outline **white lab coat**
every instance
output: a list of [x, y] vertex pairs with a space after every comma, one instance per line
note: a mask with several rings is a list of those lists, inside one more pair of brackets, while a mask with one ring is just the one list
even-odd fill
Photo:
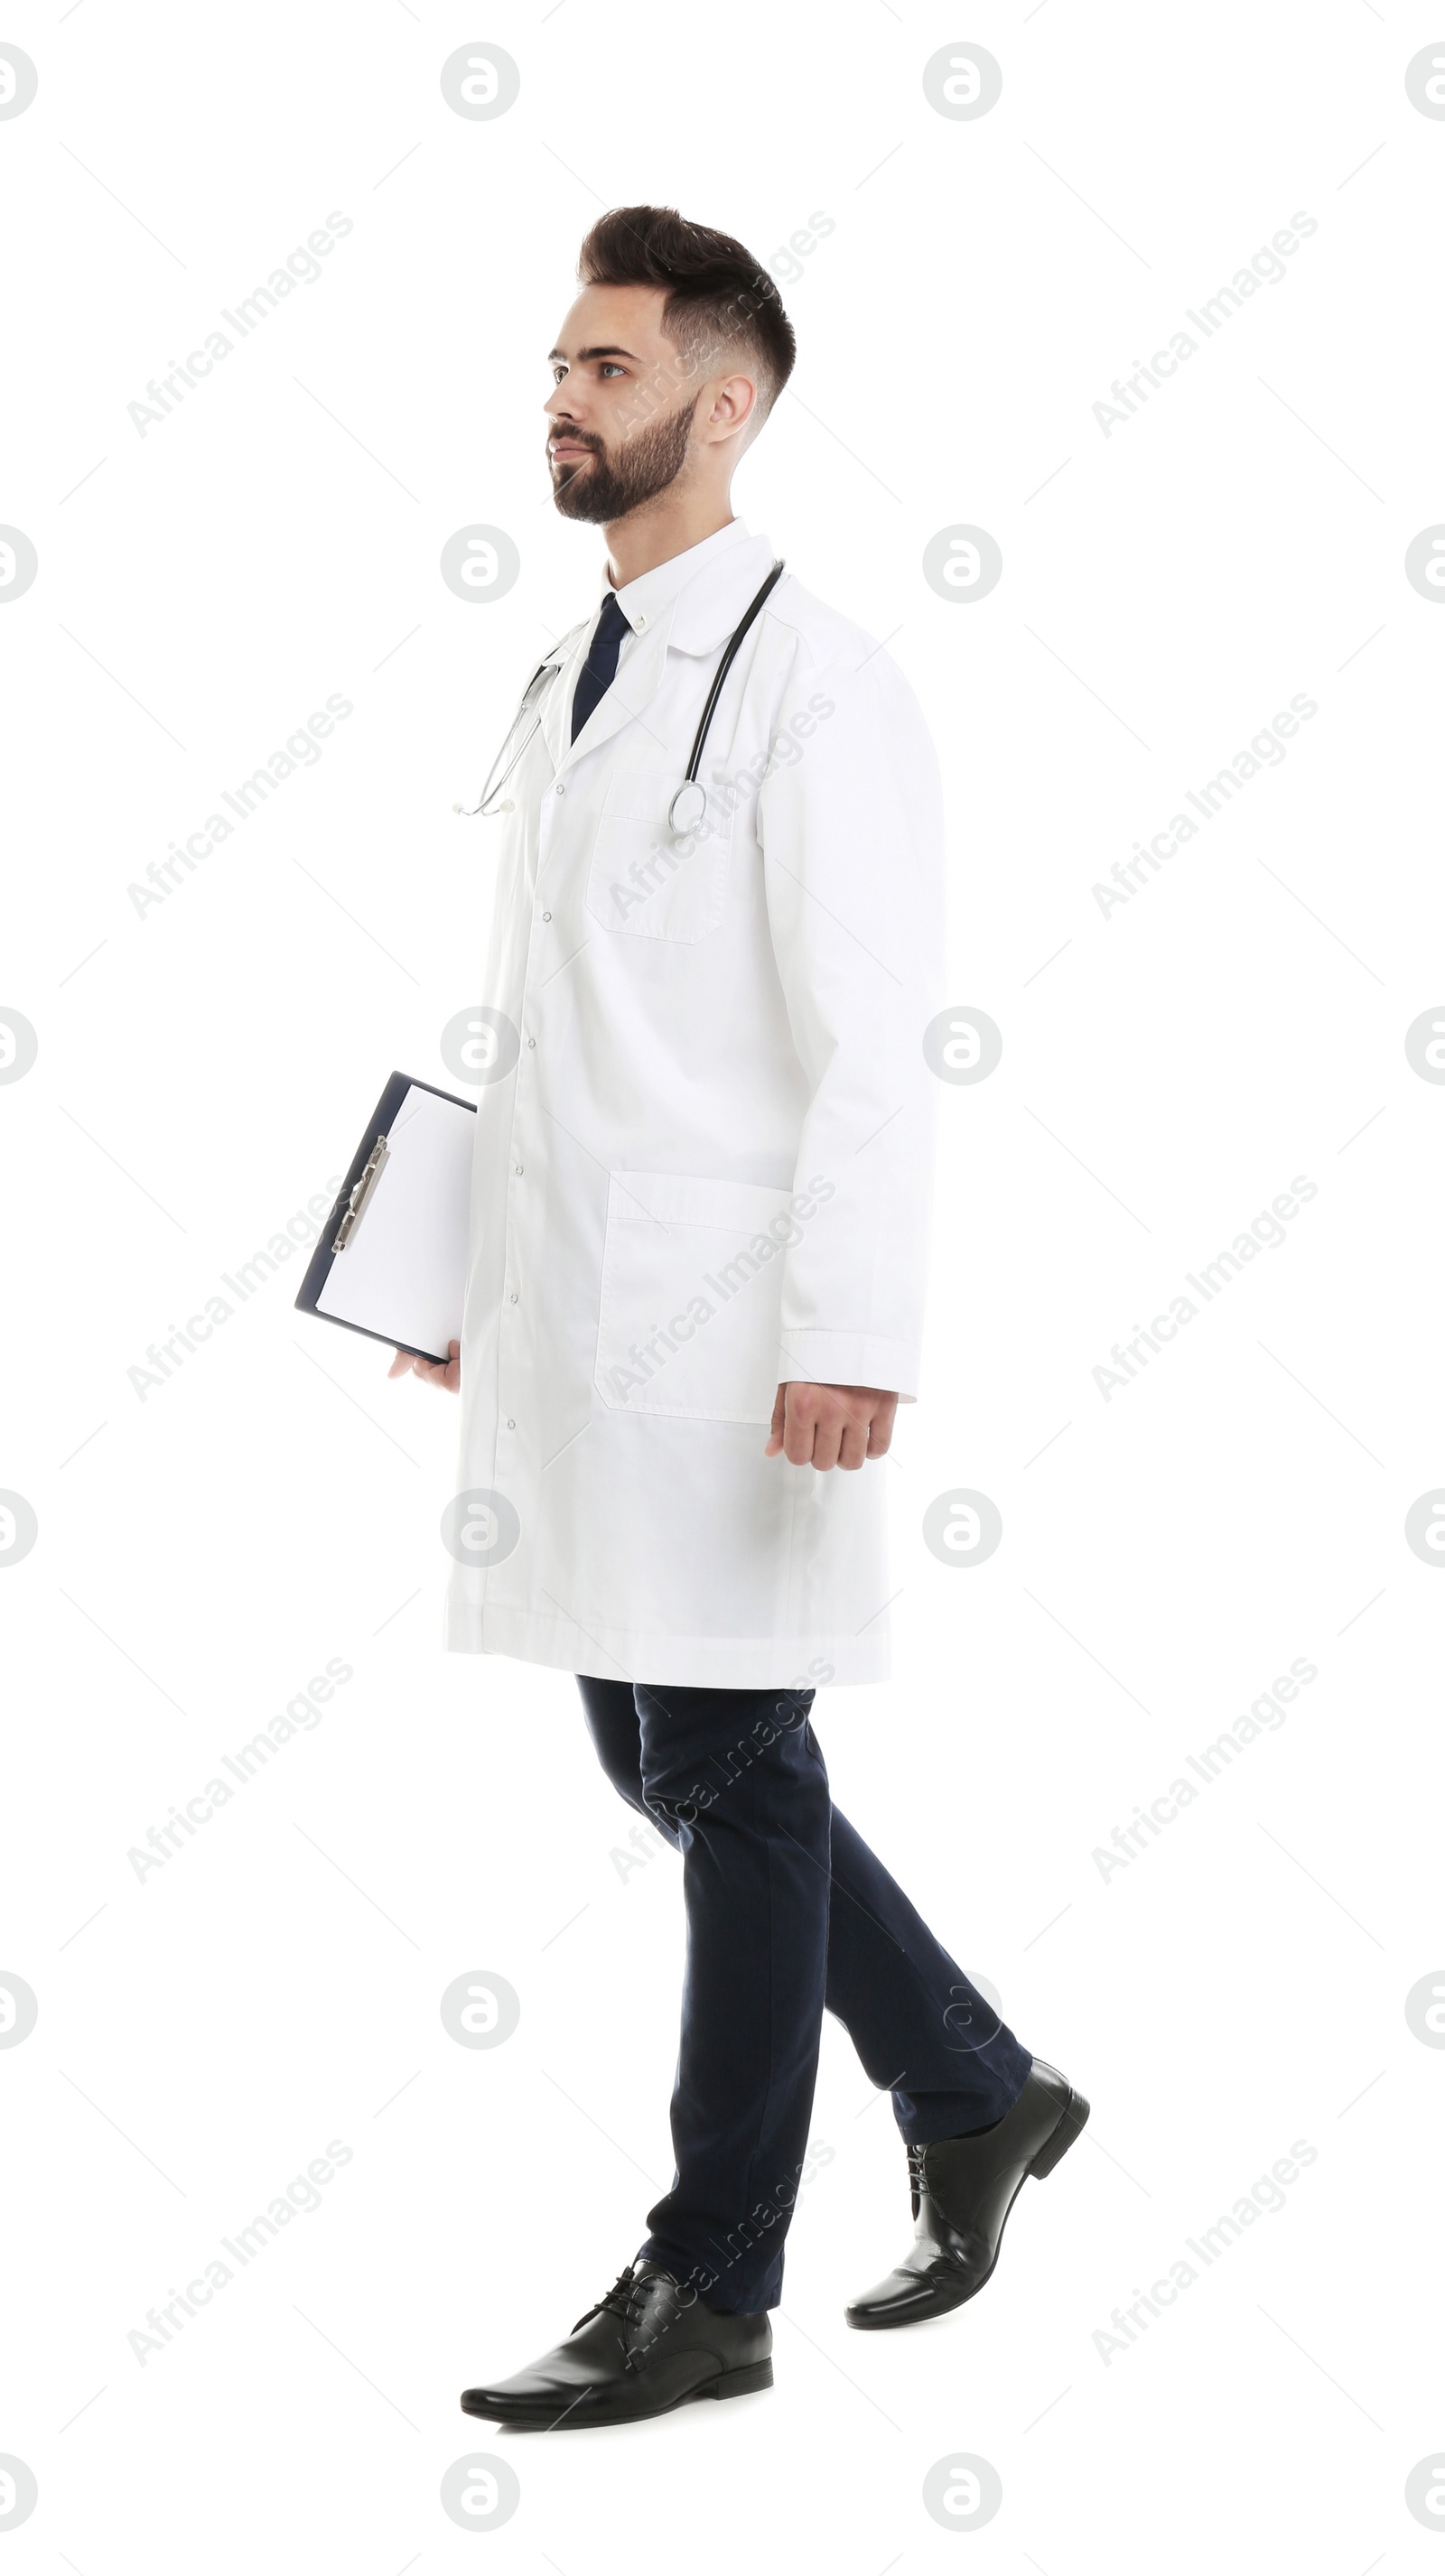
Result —
[[477, 826], [498, 881], [483, 999], [516, 1027], [515, 1066], [479, 1089], [468, 1287], [462, 1340], [460, 1506], [445, 1620], [446, 1645], [643, 1683], [767, 1688], [887, 1678], [886, 1465], [823, 1472], [764, 1454], [777, 1384], [790, 1378], [916, 1392], [927, 1245], [934, 1084], [921, 1039], [942, 1001], [942, 808], [936, 758], [916, 700], [888, 654], [784, 573], [743, 644], [718, 704], [701, 765], [710, 809], [702, 832], [676, 845], [665, 821], [723, 647], [776, 557], [737, 520], [616, 593], [630, 624], [614, 681], [572, 744], [571, 697], [597, 614], [563, 640], [568, 659], [541, 705], [541, 728], [508, 786], [514, 810]]

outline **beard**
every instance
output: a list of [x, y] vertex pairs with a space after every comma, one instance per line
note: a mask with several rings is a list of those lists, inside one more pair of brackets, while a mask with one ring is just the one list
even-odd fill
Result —
[[554, 503], [561, 516], [593, 524], [617, 521], [669, 488], [684, 464], [695, 403], [664, 415], [643, 427], [612, 453], [594, 445], [588, 461], [565, 466], [559, 476], [554, 468]]

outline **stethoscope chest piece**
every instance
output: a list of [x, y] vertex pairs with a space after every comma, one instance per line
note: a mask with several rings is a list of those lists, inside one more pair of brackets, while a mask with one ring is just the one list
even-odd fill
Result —
[[696, 831], [703, 821], [706, 811], [706, 793], [701, 783], [695, 779], [688, 779], [675, 793], [670, 803], [668, 817], [670, 829], [675, 836], [683, 836]]

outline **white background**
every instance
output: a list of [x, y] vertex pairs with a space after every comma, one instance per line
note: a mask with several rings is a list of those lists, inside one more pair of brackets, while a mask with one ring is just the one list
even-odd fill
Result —
[[[1440, 2053], [1410, 2034], [1404, 1996], [1440, 1965], [1437, 1573], [1405, 1545], [1404, 1514], [1440, 1477], [1438, 1089], [1406, 1063], [1405, 1029], [1440, 1002], [1439, 683], [1445, 620], [1404, 578], [1406, 544], [1443, 517], [1437, 348], [1443, 124], [1412, 106], [1403, 74], [1439, 15], [1395, 1], [802, 9], [274, 3], [233, 11], [81, 3], [7, 11], [40, 92], [0, 133], [9, 391], [0, 516], [33, 540], [39, 577], [1, 612], [9, 905], [2, 1003], [39, 1031], [35, 1070], [0, 1093], [10, 1349], [1, 1482], [33, 1505], [39, 1542], [2, 1574], [9, 1640], [0, 1961], [40, 1998], [34, 2034], [1, 2056], [7, 2293], [1, 2445], [39, 2479], [38, 2507], [0, 2546], [14, 2570], [402, 2569], [780, 2565], [993, 2571], [1437, 2564], [1403, 2486], [1444, 2430], [1438, 2403]], [[952, 995], [1003, 1030], [998, 1072], [945, 1091], [928, 1373], [892, 1463], [895, 1680], [821, 1696], [816, 1719], [841, 1804], [1029, 2044], [1093, 2099], [1086, 2139], [1014, 2212], [997, 2280], [959, 2317], [902, 2335], [850, 2335], [841, 2306], [904, 2251], [908, 2200], [891, 2114], [828, 2024], [812, 2133], [830, 2147], [792, 2227], [772, 2396], [630, 2432], [526, 2443], [466, 2424], [456, 2392], [549, 2346], [628, 2260], [665, 2182], [682, 1929], [676, 1859], [618, 1874], [629, 1818], [595, 1768], [568, 1676], [439, 1649], [455, 1409], [363, 1341], [293, 1313], [300, 1253], [156, 1388], [127, 1374], [340, 1169], [391, 1069], [446, 1083], [438, 1033], [484, 992], [488, 827], [459, 821], [529, 668], [595, 598], [601, 540], [551, 510], [540, 407], [582, 232], [606, 205], [653, 199], [735, 233], [776, 270], [801, 343], [797, 372], [733, 494], [808, 586], [891, 644], [936, 731], [950, 805]], [[143, 917], [126, 892], [333, 692], [353, 703], [321, 757]], [[141, 1884], [126, 1855], [334, 1657], [355, 1676], [275, 1764]], [[1319, 1678], [1197, 1803], [1106, 1882], [1093, 1850], [1299, 1657]], [[353, 2158], [286, 2232], [142, 2368], [126, 2337], [335, 2138]], [[1301, 692], [1319, 712], [1194, 843], [1106, 918], [1090, 890]], [[126, 407], [335, 210], [354, 229], [183, 404], [140, 437]], [[1091, 1372], [1301, 1173], [1318, 1194], [1175, 1342], [1106, 1402]], [[1302, 210], [1318, 230], [1136, 415], [1105, 438], [1091, 407]], [[1106, 2362], [1093, 2337], [1299, 2139], [1317, 2160], [1176, 2304]], [[466, 605], [438, 577], [445, 539], [478, 520], [513, 534], [523, 572], [504, 601]], [[473, 2430], [522, 2480], [505, 2528], [459, 2530], [437, 2494]], [[943, 1566], [919, 1536], [928, 1503], [963, 1485], [995, 1500], [1005, 1537], [986, 1565]], [[960, 522], [992, 532], [1005, 572], [988, 599], [943, 601], [921, 574], [929, 538]], [[940, 2529], [921, 2488], [953, 2445], [996, 2466], [1005, 2501], [987, 2529]], [[440, 64], [479, 36], [513, 54], [521, 97], [493, 123], [452, 112]], [[931, 107], [922, 66], [958, 36], [996, 54], [1003, 97], [976, 122]], [[521, 2025], [494, 2051], [454, 2045], [438, 1998], [472, 1968], [516, 1988]]]

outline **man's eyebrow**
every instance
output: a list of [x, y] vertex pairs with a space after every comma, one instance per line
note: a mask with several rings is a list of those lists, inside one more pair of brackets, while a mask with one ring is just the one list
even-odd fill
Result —
[[[635, 364], [640, 363], [635, 354], [616, 346], [597, 345], [581, 348], [575, 354], [575, 363], [599, 359], [626, 359]], [[573, 363], [561, 349], [555, 347], [549, 354], [549, 361], [561, 361], [565, 363]]]

